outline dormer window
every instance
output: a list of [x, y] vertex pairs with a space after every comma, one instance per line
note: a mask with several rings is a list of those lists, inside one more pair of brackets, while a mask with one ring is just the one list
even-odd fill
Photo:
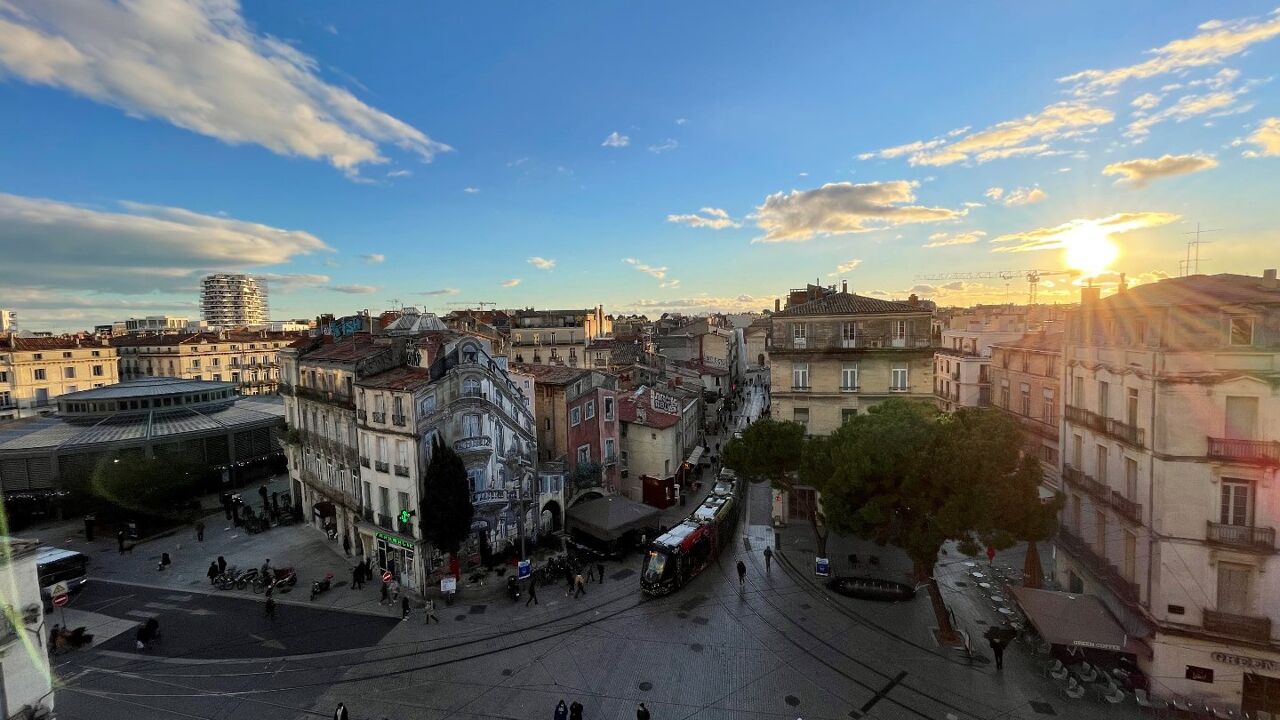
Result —
[[1230, 331], [1229, 344], [1233, 346], [1253, 346], [1253, 318], [1249, 317], [1230, 317]]

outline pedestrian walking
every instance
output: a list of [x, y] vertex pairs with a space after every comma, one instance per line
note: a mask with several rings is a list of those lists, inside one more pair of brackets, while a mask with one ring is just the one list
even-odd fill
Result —
[[207, 577], [212, 585], [215, 580], [220, 574], [217, 562], [211, 562], [210, 566], [207, 572]]
[[334, 720], [349, 720], [349, 714], [344, 704], [340, 702], [334, 712]]
[[567, 582], [567, 589], [566, 596], [572, 594], [575, 584], [575, 577], [573, 567], [565, 567], [565, 575]]
[[565, 701], [561, 698], [556, 707], [553, 716], [554, 720], [568, 720], [568, 709]]
[[119, 554], [123, 554], [125, 550], [125, 534], [123, 530], [118, 530], [117, 534], [118, 552]]
[[218, 556], [217, 561], [218, 568], [219, 574], [223, 574], [226, 572], [227, 564], [226, 559], [222, 556]]
[[406, 621], [408, 619], [410, 612], [410, 603], [409, 599], [407, 595], [401, 598], [402, 621]]
[[581, 573], [578, 573], [574, 579], [574, 585], [575, 591], [574, 598], [578, 599], [581, 595], [585, 594], [585, 579]]
[[773, 556], [773, 552], [771, 548], [766, 547], [763, 552], [764, 560], [765, 558], [766, 569], [767, 573], [771, 567], [771, 561]]
[[429, 624], [433, 619], [438, 625], [440, 621], [435, 614], [435, 604], [433, 599], [426, 599], [423, 607], [425, 618], [424, 623]]
[[390, 591], [391, 601], [394, 602], [399, 599], [400, 596], [401, 586], [398, 580], [393, 578], [390, 582]]
[[351, 557], [351, 543], [349, 535], [344, 534], [343, 541], [343, 546], [344, 552], [347, 557]]
[[356, 590], [361, 589], [363, 585], [363, 573], [362, 566], [358, 564], [352, 568], [352, 574], [351, 589]]
[[527, 587], [528, 597], [526, 601], [526, 606], [527, 608], [531, 601], [533, 604], [538, 605], [536, 589], [537, 583], [536, 581], [531, 581]]
[[268, 588], [264, 606], [264, 612], [267, 619], [271, 621], [275, 621], [276, 609], [276, 603], [271, 593], [271, 589]]
[[596, 566], [600, 585], [603, 584], [604, 578], [604, 566], [603, 562], [597, 562]]
[[1003, 657], [1005, 646], [1003, 641], [994, 637], [989, 638], [989, 644], [993, 652], [997, 670], [1002, 669], [1003, 665]]
[[196, 522], [195, 527], [198, 542], [203, 542], [204, 538], [205, 524], [202, 520]]
[[575, 700], [569, 707], [569, 720], [583, 720], [583, 705], [579, 702]]
[[590, 582], [594, 581], [595, 577], [595, 565], [588, 563], [587, 569], [586, 580]]
[[747, 570], [745, 563], [740, 559], [737, 563], [737, 572], [739, 579], [740, 583], [740, 587], [745, 587], [745, 577]]
[[638, 706], [636, 713], [637, 720], [650, 720], [650, 712], [642, 701]]
[[172, 563], [169, 553], [163, 552], [159, 561], [158, 566], [158, 571], [164, 571]]
[[380, 604], [389, 604], [390, 600], [389, 587], [389, 582], [384, 581], [381, 586]]
[[224, 492], [221, 496], [221, 502], [223, 506], [226, 519], [228, 521], [232, 519], [232, 500], [230, 494]]

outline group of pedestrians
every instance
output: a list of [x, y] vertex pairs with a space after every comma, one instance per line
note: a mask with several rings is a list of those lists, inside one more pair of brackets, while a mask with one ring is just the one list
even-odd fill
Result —
[[577, 599], [586, 593], [586, 587], [588, 583], [593, 582], [604, 583], [605, 566], [600, 556], [596, 556], [593, 560], [585, 563], [586, 573], [584, 577], [582, 566], [572, 560], [565, 569], [565, 574], [567, 589], [566, 595]]
[[[584, 706], [576, 700], [566, 706], [565, 700], [561, 699], [558, 703], [554, 711], [553, 720], [583, 720]], [[651, 720], [650, 712], [642, 701], [637, 707], [636, 714], [637, 720]]]

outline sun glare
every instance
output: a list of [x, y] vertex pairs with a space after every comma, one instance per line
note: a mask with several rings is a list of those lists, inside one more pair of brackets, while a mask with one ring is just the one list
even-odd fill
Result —
[[1061, 239], [1065, 248], [1065, 262], [1071, 268], [1080, 270], [1087, 276], [1095, 276], [1107, 271], [1118, 255], [1119, 249], [1105, 231], [1095, 225], [1089, 224], [1073, 230]]

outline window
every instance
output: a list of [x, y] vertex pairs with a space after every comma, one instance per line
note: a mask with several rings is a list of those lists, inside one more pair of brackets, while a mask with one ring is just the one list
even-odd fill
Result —
[[807, 363], [793, 363], [792, 366], [793, 389], [809, 389], [809, 367]]
[[606, 460], [613, 460], [616, 454], [615, 447], [616, 441], [612, 438], [607, 438], [604, 442], [604, 452]]
[[424, 418], [432, 414], [436, 411], [436, 398], [432, 395], [427, 395], [422, 401], [421, 413]]
[[581, 407], [573, 407], [570, 412], [570, 422], [571, 426], [578, 426], [581, 422]]
[[1136, 500], [1138, 489], [1138, 463], [1134, 458], [1125, 457], [1125, 496], [1130, 500]]
[[473, 494], [484, 490], [486, 486], [485, 476], [485, 472], [483, 468], [468, 469], [468, 479], [471, 491]]
[[1135, 533], [1131, 531], [1125, 531], [1124, 536], [1124, 543], [1123, 574], [1126, 580], [1132, 582], [1136, 582], [1137, 570], [1137, 537]]
[[1000, 407], [1007, 409], [1011, 409], [1010, 400], [1010, 390], [1008, 380], [1001, 380], [1000, 395], [999, 401]]
[[1104, 417], [1110, 417], [1109, 408], [1109, 395], [1110, 397], [1109, 383], [1105, 381], [1098, 381], [1098, 413]]
[[1030, 388], [1029, 384], [1023, 383], [1020, 385], [1021, 397], [1021, 414], [1030, 418], [1031, 412]]
[[590, 444], [585, 444], [577, 448], [577, 462], [579, 466], [590, 463], [590, 451], [591, 447]]
[[1096, 446], [1096, 460], [1095, 471], [1097, 476], [1097, 480], [1104, 485], [1106, 485], [1108, 476], [1107, 467], [1108, 463], [1107, 450], [1106, 446], [1100, 444]]
[[1107, 517], [1105, 510], [1095, 510], [1095, 519], [1094, 548], [1100, 556], [1106, 557]]
[[1236, 480], [1224, 479], [1221, 484], [1221, 497], [1220, 520], [1221, 524], [1237, 526], [1250, 526], [1252, 522], [1252, 483]]
[[604, 397], [604, 419], [607, 421], [611, 421], [615, 419], [615, 402], [613, 397]]
[[0, 382], [8, 382], [8, 371], [0, 371]]
[[46, 370], [43, 368], [38, 368], [33, 371], [34, 375], [34, 379], [37, 381], [42, 381], [46, 380]]
[[804, 323], [792, 323], [791, 327], [792, 329], [793, 347], [798, 348], [803, 348], [807, 347], [807, 325]]
[[408, 444], [403, 440], [397, 440], [396, 444], [397, 452], [397, 465], [403, 468], [407, 468], [409, 463], [408, 460]]
[[477, 437], [482, 435], [481, 423], [482, 417], [477, 414], [466, 414], [463, 418], [463, 427], [464, 437]]
[[842, 343], [844, 347], [848, 348], [857, 347], [857, 343], [860, 332], [860, 323], [856, 322], [843, 322], [841, 326]]
[[1233, 346], [1249, 346], [1253, 344], [1253, 319], [1248, 317], [1232, 317], [1230, 320], [1230, 333], [1229, 344]]
[[34, 353], [32, 359], [36, 361], [42, 360], [43, 358], [43, 354], [41, 353]]
[[1252, 582], [1253, 570], [1250, 566], [1226, 562], [1218, 562], [1217, 610], [1221, 612], [1239, 615], [1250, 615], [1253, 609], [1252, 604]]
[[462, 393], [464, 397], [481, 397], [481, 383], [479, 379], [474, 377], [468, 377], [463, 380], [463, 391]]
[[1054, 421], [1056, 414], [1056, 407], [1054, 391], [1046, 388], [1043, 392], [1042, 413], [1042, 418], [1045, 423], [1050, 424], [1056, 424]]
[[857, 408], [851, 409], [846, 408], [841, 410], [841, 424], [846, 424], [859, 414]]
[[905, 392], [909, 390], [909, 385], [908, 368], [904, 367], [896, 367], [891, 369], [891, 380], [890, 391]]
[[1072, 526], [1077, 533], [1082, 533], [1083, 529], [1082, 524], [1082, 501], [1080, 496], [1073, 494], [1071, 497], [1070, 509]]
[[809, 420], [809, 412], [808, 408], [793, 408], [793, 421], [802, 425], [807, 429], [807, 427]]
[[842, 368], [841, 389], [845, 391], [854, 391], [858, 390], [858, 367], [857, 363], [844, 363]]
[[1231, 439], [1251, 440], [1255, 439], [1258, 411], [1258, 399], [1254, 397], [1227, 396], [1226, 401], [1226, 409], [1224, 431], [1225, 437]]
[[895, 320], [894, 338], [898, 340], [905, 340], [907, 336], [907, 320]]
[[1083, 439], [1081, 435], [1073, 435], [1072, 460], [1073, 467], [1079, 470], [1083, 470], [1082, 455], [1082, 451]]
[[390, 506], [390, 492], [388, 488], [380, 486], [379, 489], [380, 513], [383, 517], [389, 518], [391, 517]]
[[385, 466], [388, 461], [388, 456], [386, 438], [380, 437], [376, 438], [377, 461]]
[[1126, 394], [1126, 418], [1125, 422], [1130, 425], [1136, 427], [1138, 423], [1138, 390], [1135, 388], [1128, 388]]
[[69, 351], [65, 351], [61, 354], [64, 359], [68, 359], [73, 357], [73, 353]]
[[586, 403], [585, 418], [587, 419], [591, 419], [595, 417], [595, 400], [590, 400]]
[[95, 376], [100, 377], [104, 375], [104, 369], [102, 365], [93, 365], [92, 368], [92, 375]]
[[74, 379], [76, 376], [75, 367], [64, 367], [64, 378], [69, 379]]

